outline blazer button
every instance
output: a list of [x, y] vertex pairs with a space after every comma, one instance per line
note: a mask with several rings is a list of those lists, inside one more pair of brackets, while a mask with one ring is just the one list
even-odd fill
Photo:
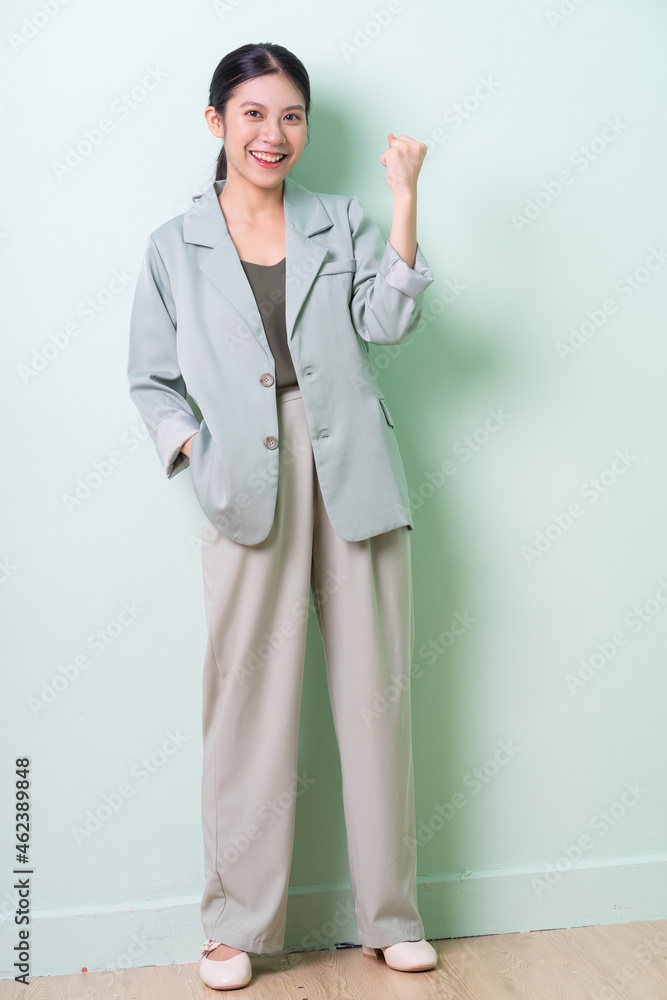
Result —
[[278, 447], [278, 440], [273, 436], [267, 436], [264, 441], [266, 447], [272, 450]]
[[265, 373], [260, 376], [260, 383], [266, 387], [270, 387], [274, 382], [274, 376], [270, 373]]

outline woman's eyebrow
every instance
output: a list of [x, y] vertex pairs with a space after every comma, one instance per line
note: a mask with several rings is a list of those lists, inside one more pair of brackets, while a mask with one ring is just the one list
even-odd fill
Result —
[[[266, 106], [259, 102], [253, 101], [244, 101], [239, 107], [244, 107], [250, 105], [261, 108], [266, 110]], [[305, 111], [304, 106], [298, 104], [283, 108], [282, 111], [297, 110]]]

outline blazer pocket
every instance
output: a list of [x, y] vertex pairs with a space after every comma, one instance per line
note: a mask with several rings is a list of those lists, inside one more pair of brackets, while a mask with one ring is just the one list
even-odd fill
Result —
[[350, 272], [354, 273], [356, 270], [356, 258], [345, 258], [347, 259], [332, 260], [325, 263], [321, 266], [317, 274], [317, 277], [328, 274], [332, 274]]
[[229, 493], [229, 486], [225, 468], [217, 447], [213, 439], [205, 419], [201, 419], [199, 431], [195, 433], [191, 446], [190, 455], [190, 466], [194, 491], [200, 503], [205, 510], [205, 504], [222, 507], [226, 504]]
[[378, 397], [378, 400], [383, 411], [386, 419], [389, 426], [393, 428], [394, 426], [393, 421], [390, 414], [384, 397]]

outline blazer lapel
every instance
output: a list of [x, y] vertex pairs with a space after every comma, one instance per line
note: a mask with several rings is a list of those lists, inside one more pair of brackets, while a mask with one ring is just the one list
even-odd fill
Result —
[[[184, 242], [210, 247], [211, 251], [199, 265], [254, 332], [270, 356], [271, 352], [264, 330], [261, 315], [230, 235], [218, 199], [226, 180], [215, 181], [184, 215], [183, 228]], [[288, 176], [284, 178], [283, 197], [286, 228], [286, 269], [285, 314], [288, 341], [292, 337], [297, 316], [327, 253], [327, 246], [312, 239], [313, 236], [330, 228], [333, 223], [319, 197]]]

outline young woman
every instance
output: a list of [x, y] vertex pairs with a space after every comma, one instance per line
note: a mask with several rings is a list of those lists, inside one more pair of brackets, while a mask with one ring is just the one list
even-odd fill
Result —
[[391, 232], [387, 243], [355, 197], [313, 193], [288, 176], [306, 145], [310, 96], [309, 77], [301, 62], [280, 44], [247, 44], [225, 56], [214, 71], [205, 115], [209, 130], [223, 141], [214, 182], [189, 210], [151, 233], [132, 308], [128, 373], [131, 391], [169, 479], [190, 465], [195, 493], [205, 515], [201, 552], [208, 637], [204, 661], [202, 806], [205, 864], [201, 977], [213, 989], [239, 988], [251, 981], [250, 955], [282, 950], [297, 796], [306, 790], [296, 772], [298, 728], [310, 594], [324, 644], [328, 687], [340, 756], [351, 887], [362, 953], [403, 971], [430, 969], [437, 963], [417, 909], [414, 798], [409, 675], [414, 637], [410, 534], [414, 526], [392, 418], [369, 359], [368, 344], [397, 344], [414, 330], [421, 315], [421, 294], [434, 278], [416, 240], [416, 182], [427, 147], [407, 136], [389, 134], [389, 147], [379, 157], [395, 202]]

